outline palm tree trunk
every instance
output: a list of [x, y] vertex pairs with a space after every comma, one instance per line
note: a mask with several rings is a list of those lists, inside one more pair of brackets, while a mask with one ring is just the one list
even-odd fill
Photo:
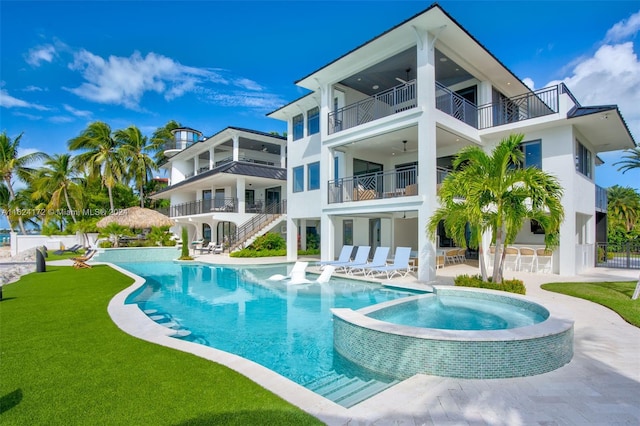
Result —
[[[15, 198], [15, 193], [12, 187], [11, 181], [11, 177], [6, 177], [5, 180], [10, 196], [9, 201], [13, 201]], [[21, 215], [18, 215], [18, 221], [21, 232], [24, 235], [26, 235], [26, 231], [24, 225]]]
[[110, 208], [111, 212], [109, 213], [113, 213], [115, 211], [113, 199], [112, 188], [111, 186], [107, 185], [109, 200], [110, 204]]
[[143, 184], [140, 184], [140, 207], [143, 208], [144, 208], [144, 199]]
[[481, 273], [482, 279], [485, 283], [487, 280], [487, 270], [484, 257], [482, 245], [480, 245], [478, 254], [479, 256], [479, 262]]
[[63, 191], [68, 209], [71, 215], [72, 219], [74, 223], [77, 223], [77, 221], [75, 217], [74, 211], [71, 207], [70, 201], [65, 187], [63, 190]]
[[504, 254], [503, 243], [503, 230], [501, 225], [500, 228], [496, 230], [495, 248], [495, 252], [493, 270], [492, 278], [493, 282], [497, 283], [501, 282], [503, 258]]

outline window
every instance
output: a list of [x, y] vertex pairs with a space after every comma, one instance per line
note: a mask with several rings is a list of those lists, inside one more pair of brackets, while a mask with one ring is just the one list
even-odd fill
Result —
[[304, 166], [301, 166], [293, 168], [293, 192], [302, 192], [304, 189]]
[[524, 154], [524, 162], [523, 167], [525, 168], [532, 167], [542, 169], [542, 164], [541, 141], [539, 140], [522, 143], [520, 147]]
[[308, 185], [307, 183], [308, 190], [316, 190], [320, 188], [320, 162], [310, 163], [307, 167], [308, 175]]
[[294, 117], [293, 118], [293, 140], [297, 140], [303, 138], [304, 134], [304, 121], [303, 116], [304, 115], [300, 114]]
[[343, 245], [353, 245], [353, 220], [344, 220], [343, 223]]
[[307, 111], [307, 129], [308, 135], [319, 133], [319, 108], [315, 107]]
[[576, 170], [585, 176], [591, 179], [592, 177], [592, 154], [580, 141], [576, 139]]

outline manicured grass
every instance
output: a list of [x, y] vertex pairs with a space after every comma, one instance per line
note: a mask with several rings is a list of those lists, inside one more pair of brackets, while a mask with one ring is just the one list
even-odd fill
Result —
[[4, 287], [4, 299], [0, 304], [0, 425], [96, 425], [170, 425], [185, 424], [189, 425], [308, 424], [322, 424], [317, 420], [241, 375], [223, 366], [186, 353], [152, 344], [127, 335], [112, 322], [106, 311], [109, 300], [118, 292], [132, 283], [131, 279], [106, 266], [99, 265], [83, 270], [47, 265], [47, 272], [27, 275], [18, 282]]
[[632, 282], [598, 282], [576, 283], [552, 283], [544, 284], [540, 287], [546, 290], [581, 298], [597, 303], [615, 311], [625, 320], [636, 327], [640, 327], [640, 299], [634, 300], [630, 300], [636, 287], [636, 281]]

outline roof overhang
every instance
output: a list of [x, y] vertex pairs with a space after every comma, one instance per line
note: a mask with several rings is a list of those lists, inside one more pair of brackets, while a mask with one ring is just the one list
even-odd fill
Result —
[[[417, 41], [417, 32], [426, 31], [436, 36], [436, 47], [481, 80], [491, 80], [494, 86], [508, 97], [530, 92], [529, 88], [436, 3], [429, 8], [394, 27], [296, 82], [300, 86], [316, 92], [323, 84], [332, 84], [344, 78], [346, 74], [354, 73], [371, 65], [372, 61], [384, 54], [389, 56], [404, 50], [417, 43], [422, 44], [425, 40]], [[431, 46], [424, 45], [425, 50]]]
[[604, 152], [631, 149], [635, 147], [636, 143], [616, 105], [609, 105], [605, 106], [579, 107], [573, 109], [566, 115], [569, 121], [589, 142], [598, 152]]

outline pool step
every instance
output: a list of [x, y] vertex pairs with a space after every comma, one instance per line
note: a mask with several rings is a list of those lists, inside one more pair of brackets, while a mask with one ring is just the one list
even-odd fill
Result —
[[348, 408], [380, 392], [399, 382], [397, 381], [386, 382], [375, 380], [366, 380], [356, 377], [349, 377], [344, 375], [330, 374], [309, 383], [305, 386], [316, 393], [339, 404]]

